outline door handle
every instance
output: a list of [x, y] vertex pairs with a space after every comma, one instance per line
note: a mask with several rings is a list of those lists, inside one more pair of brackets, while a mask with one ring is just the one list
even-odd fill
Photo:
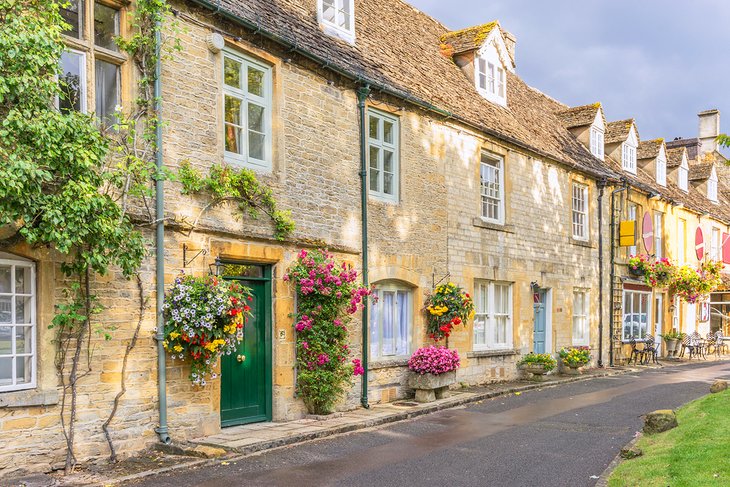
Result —
[[237, 361], [240, 363], [244, 362], [246, 358], [245, 355], [237, 355]]

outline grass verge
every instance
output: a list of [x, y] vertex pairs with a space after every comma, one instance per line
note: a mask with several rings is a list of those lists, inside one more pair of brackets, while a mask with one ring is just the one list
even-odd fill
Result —
[[691, 402], [677, 410], [678, 428], [653, 436], [643, 436], [635, 445], [643, 451], [643, 456], [624, 461], [613, 471], [608, 482], [610, 487], [639, 486], [669, 486], [673, 487], [690, 486], [711, 486], [730, 485], [730, 389], [717, 394], [712, 394]]

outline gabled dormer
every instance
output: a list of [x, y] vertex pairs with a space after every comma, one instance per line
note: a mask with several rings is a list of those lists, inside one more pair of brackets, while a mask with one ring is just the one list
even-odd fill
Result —
[[558, 112], [557, 115], [563, 123], [563, 126], [576, 136], [590, 151], [594, 156], [602, 160], [604, 159], [604, 146], [606, 122], [602, 107], [600, 103], [593, 104], [574, 107]]
[[713, 163], [710, 176], [707, 182], [707, 198], [714, 203], [718, 203], [718, 177], [716, 168]]
[[688, 190], [688, 180], [689, 166], [688, 161], [687, 148], [683, 146], [678, 147], [667, 148], [667, 163], [668, 179], [674, 181], [682, 191], [687, 192]]
[[660, 138], [647, 141], [640, 141], [637, 152], [637, 159], [638, 165], [652, 176], [657, 184], [663, 186], [667, 186], [667, 158], [664, 139]]
[[639, 144], [639, 134], [633, 119], [624, 120], [608, 123], [606, 127], [605, 142], [606, 154], [621, 162], [622, 169], [634, 175], [637, 173], [637, 152]]
[[355, 44], [355, 21], [354, 0], [317, 0], [317, 12], [318, 22], [323, 31], [327, 34], [341, 39], [351, 44]]
[[502, 106], [507, 106], [507, 88], [508, 80], [507, 71], [514, 73], [515, 64], [514, 59], [515, 40], [513, 35], [502, 30], [498, 22], [494, 21], [489, 23], [445, 34], [441, 38], [441, 50], [443, 54], [452, 58], [474, 85], [477, 92], [489, 101]]

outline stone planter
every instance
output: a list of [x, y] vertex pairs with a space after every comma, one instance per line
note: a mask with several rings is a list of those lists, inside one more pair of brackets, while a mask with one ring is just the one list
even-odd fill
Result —
[[542, 364], [527, 364], [520, 366], [520, 369], [531, 374], [531, 379], [535, 381], [544, 381], [544, 375], [548, 373]]
[[678, 350], [678, 346], [680, 341], [679, 339], [672, 338], [674, 339], [665, 339], [665, 341], [666, 349], [665, 347], [667, 357], [672, 357], [676, 355]]
[[571, 365], [565, 364], [564, 369], [564, 373], [567, 375], [580, 375], [581, 373], [580, 369], [584, 366], [582, 365]]
[[455, 371], [451, 371], [446, 373], [437, 375], [429, 374], [422, 374], [411, 373], [408, 380], [408, 386], [416, 390], [415, 401], [423, 403], [427, 402], [431, 402], [437, 399], [448, 397], [448, 393], [449, 385], [455, 383], [456, 375]]

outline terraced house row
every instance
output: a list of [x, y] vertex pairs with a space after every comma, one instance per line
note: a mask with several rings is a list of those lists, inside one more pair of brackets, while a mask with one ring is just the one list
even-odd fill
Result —
[[[168, 285], [183, 266], [188, 273], [207, 274], [212, 263], [240, 264], [260, 306], [247, 336], [248, 360], [222, 364], [222, 378], [203, 388], [191, 386], [186, 365], [167, 359], [161, 407], [154, 311], [145, 315], [142, 338], [129, 359], [127, 389], [113, 425], [119, 452], [134, 452], [162, 438], [189, 439], [220, 432], [225, 426], [255, 421], [283, 421], [301, 417], [306, 411], [295, 390], [294, 292], [282, 277], [300, 249], [322, 244], [367, 274], [379, 302], [370, 306], [368, 323], [352, 325], [352, 348], [360, 356], [363, 326], [368, 339], [366, 388], [357, 380], [340, 407], [344, 409], [406, 397], [407, 358], [418, 347], [428, 343], [422, 302], [437, 282], [453, 282], [467, 289], [476, 300], [474, 322], [457, 329], [448, 342], [462, 357], [457, 381], [473, 384], [516, 378], [518, 359], [531, 351], [553, 353], [565, 346], [590, 346], [595, 365], [609, 366], [627, 359], [627, 339], [672, 329], [709, 331], [724, 327], [730, 308], [730, 286], [713, 296], [709, 315], [629, 276], [626, 262], [632, 253], [696, 264], [707, 256], [730, 263], [730, 172], [714, 141], [720, 130], [718, 111], [701, 112], [697, 138], [642, 141], [635, 120], [607, 122], [600, 103], [571, 108], [527, 85], [517, 74], [516, 38], [495, 21], [455, 32], [401, 0], [171, 0], [183, 50], [162, 61], [163, 159], [170, 170], [187, 162], [204, 172], [217, 162], [252, 170], [271, 188], [281, 207], [290, 209], [297, 229], [281, 243], [266, 220], [236, 220], [227, 206], [205, 213], [193, 234], [165, 231], [164, 280]], [[49, 323], [61, 289], [58, 255], [19, 244], [0, 257], [0, 351], [0, 476], [22, 468], [49, 469], [63, 461], [64, 445], [59, 416], [59, 384]], [[127, 35], [130, 4], [113, 0], [75, 0], [62, 12], [73, 28], [65, 34], [68, 48], [61, 61], [65, 77], [79, 80], [72, 108], [105, 117], [134, 101], [135, 67], [108, 39]], [[120, 360], [136, 322], [135, 286], [114, 273], [94, 281], [105, 308], [103, 320], [118, 327], [114, 341], [94, 343], [98, 366], [80, 384], [77, 442], [79, 460], [104, 456], [106, 444], [100, 427], [119, 388]], [[165, 216], [170, 223], [193, 219], [207, 203], [202, 197], [182, 196], [179, 183], [167, 182]], [[633, 247], [619, 247], [619, 221], [638, 221]], [[145, 282], [156, 282], [153, 256], [142, 269]], [[166, 424], [161, 424], [160, 407], [166, 408]]]

